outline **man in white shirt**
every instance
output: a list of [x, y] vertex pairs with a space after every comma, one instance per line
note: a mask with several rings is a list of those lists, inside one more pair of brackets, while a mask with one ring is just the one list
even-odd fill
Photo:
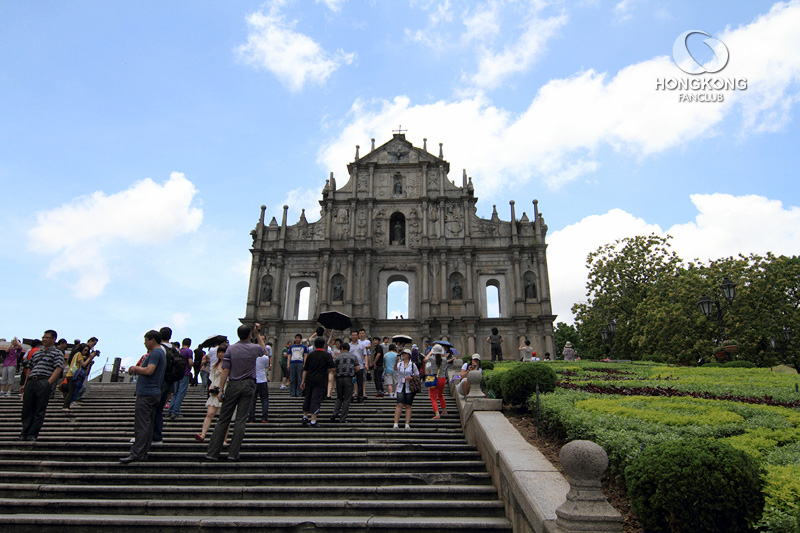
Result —
[[358, 338], [359, 334], [355, 331], [351, 331], [350, 336], [350, 352], [356, 356], [360, 370], [356, 371], [356, 387], [354, 391], [354, 397], [360, 403], [364, 401], [366, 384], [364, 377], [365, 377], [365, 370], [367, 363], [367, 352], [364, 344], [360, 343]]
[[256, 421], [255, 416], [255, 409], [258, 398], [261, 398], [261, 423], [268, 423], [269, 398], [268, 383], [268, 374], [271, 369], [271, 346], [266, 345], [266, 353], [255, 360], [255, 369], [256, 391], [251, 404], [248, 421], [251, 423]]

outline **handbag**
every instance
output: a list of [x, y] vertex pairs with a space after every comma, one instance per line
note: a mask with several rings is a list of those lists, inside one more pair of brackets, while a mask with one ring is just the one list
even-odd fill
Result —
[[440, 368], [437, 371], [437, 372], [436, 376], [431, 375], [427, 375], [425, 376], [424, 385], [429, 388], [436, 387], [438, 383], [438, 379]]
[[417, 367], [410, 362], [410, 366], [412, 369], [412, 374], [405, 379], [408, 385], [408, 389], [410, 393], [417, 393], [421, 391], [421, 382], [419, 374], [413, 374], [413, 370]]

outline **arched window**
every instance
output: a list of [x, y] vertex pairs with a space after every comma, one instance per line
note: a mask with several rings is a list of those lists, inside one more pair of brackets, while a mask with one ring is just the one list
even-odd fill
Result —
[[405, 222], [405, 218], [403, 214], [398, 212], [396, 212], [391, 215], [389, 228], [390, 236], [390, 244], [395, 245], [405, 245], [406, 239]]
[[296, 287], [298, 288], [296, 305], [297, 311], [297, 320], [308, 320], [309, 314], [309, 308], [311, 291], [309, 283], [302, 282]]
[[487, 315], [488, 318], [501, 318], [500, 293], [500, 285], [498, 281], [492, 278], [491, 280], [487, 281], [485, 289], [486, 293]]
[[405, 319], [409, 318], [409, 284], [406, 278], [401, 276], [394, 276], [387, 281], [389, 281], [386, 295], [387, 299], [386, 306], [386, 319], [404, 318]]

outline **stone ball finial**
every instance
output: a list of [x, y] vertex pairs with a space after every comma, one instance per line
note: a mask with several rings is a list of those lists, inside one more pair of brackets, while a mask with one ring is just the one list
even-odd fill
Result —
[[587, 481], [600, 483], [600, 480], [608, 467], [608, 457], [606, 451], [599, 445], [591, 441], [585, 440], [576, 440], [570, 442], [563, 446], [559, 454], [559, 460], [565, 472], [572, 480], [579, 481]]
[[469, 382], [471, 388], [477, 387], [479, 391], [482, 379], [482, 375], [480, 371], [472, 370], [467, 375], [467, 379]]

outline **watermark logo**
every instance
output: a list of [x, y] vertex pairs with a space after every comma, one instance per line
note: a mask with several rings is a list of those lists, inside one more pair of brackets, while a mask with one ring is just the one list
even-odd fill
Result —
[[[678, 67], [688, 74], [695, 75], [706, 73], [715, 73], [720, 71], [727, 65], [729, 57], [729, 52], [726, 45], [718, 39], [703, 31], [697, 30], [691, 30], [683, 33], [675, 40], [673, 47], [673, 59]], [[700, 64], [693, 55], [688, 46], [688, 40], [690, 36], [696, 34], [705, 36], [709, 38], [703, 40], [703, 43], [710, 48], [715, 56], [705, 64]]]
[[[689, 30], [679, 35], [673, 45], [673, 59], [676, 66], [691, 77], [669, 77], [656, 79], [656, 91], [670, 92], [675, 91], [679, 102], [689, 102], [720, 103], [724, 102], [726, 93], [733, 91], [742, 91], [747, 89], [748, 82], [747, 78], [712, 76], [723, 70], [728, 63], [730, 54], [726, 45], [720, 40], [713, 37], [708, 33], [700, 30]], [[713, 54], [712, 58], [702, 64], [696, 57], [703, 57], [704, 50], [697, 46], [698, 38], [690, 39], [694, 35], [703, 37], [702, 42]]]

